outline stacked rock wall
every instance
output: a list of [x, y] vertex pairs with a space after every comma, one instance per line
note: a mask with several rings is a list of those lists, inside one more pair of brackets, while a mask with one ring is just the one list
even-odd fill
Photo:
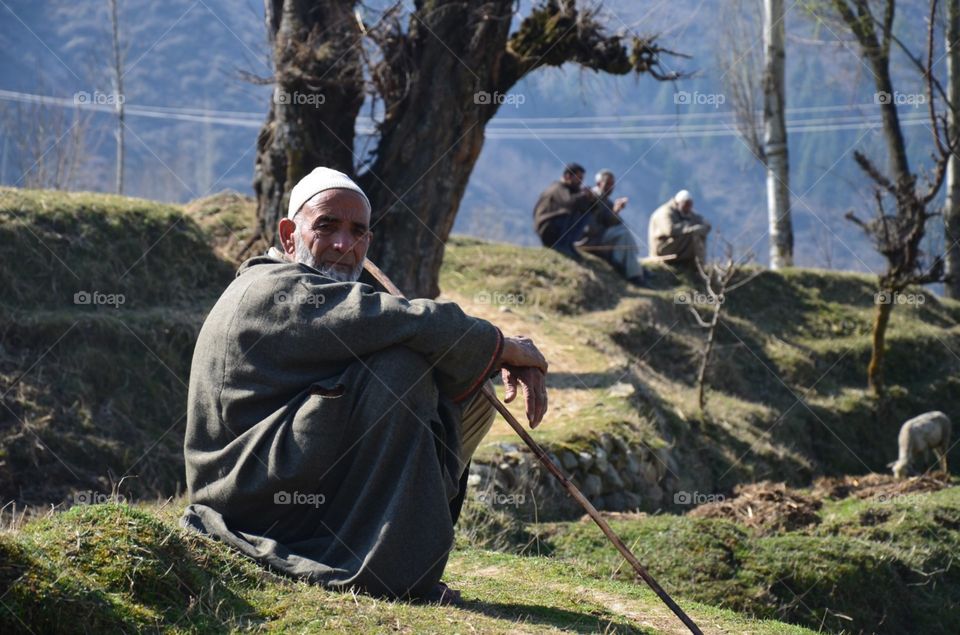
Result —
[[[577, 440], [575, 444], [543, 448], [599, 510], [624, 511], [639, 510], [652, 512], [669, 505], [677, 485], [677, 463], [667, 447], [653, 447], [626, 425], [616, 430]], [[509, 507], [526, 520], [553, 521], [579, 517], [584, 512], [562, 486], [537, 460], [527, 448], [512, 444], [501, 444], [500, 450], [492, 461], [474, 463], [471, 467], [471, 491], [485, 502], [497, 507]]]

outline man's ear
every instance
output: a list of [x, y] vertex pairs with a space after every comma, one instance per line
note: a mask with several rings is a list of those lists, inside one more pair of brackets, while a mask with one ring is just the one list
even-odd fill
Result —
[[283, 251], [289, 255], [295, 255], [296, 251], [294, 234], [296, 230], [296, 223], [292, 220], [288, 218], [282, 218], [278, 224], [278, 234]]

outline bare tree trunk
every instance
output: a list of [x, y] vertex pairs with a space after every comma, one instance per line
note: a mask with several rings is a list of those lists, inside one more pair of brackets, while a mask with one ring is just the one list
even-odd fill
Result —
[[113, 75], [115, 92], [114, 96], [117, 121], [115, 134], [116, 142], [116, 169], [115, 186], [117, 194], [122, 194], [124, 186], [124, 105], [125, 99], [123, 93], [123, 66], [119, 32], [118, 5], [118, 0], [109, 0], [110, 4], [112, 33], [113, 55]]
[[883, 364], [885, 349], [885, 335], [893, 306], [894, 295], [890, 293], [890, 302], [878, 302], [876, 314], [872, 331], [872, 350], [871, 357], [868, 367], [868, 388], [878, 397], [884, 397]]
[[[948, 297], [960, 299], [960, 159], [956, 152], [952, 152], [948, 161], [946, 180], [946, 201], [944, 209], [945, 237], [945, 293]], [[948, 97], [950, 104], [948, 111], [950, 138], [957, 138], [959, 123], [957, 117], [960, 106], [960, 0], [947, 0], [947, 13], [946, 36]]]
[[[493, 95], [504, 95], [518, 78], [510, 67], [500, 71], [510, 23], [503, 21], [476, 22], [467, 26], [469, 37], [464, 33], [464, 16], [450, 7], [423, 19], [413, 18], [407, 44], [416, 50], [420, 64], [407, 72], [408, 93], [388, 106], [375, 163], [360, 181], [365, 190], [372, 193], [375, 232], [387, 239], [372, 242], [370, 255], [402, 289], [416, 289], [419, 295], [432, 298], [439, 294], [438, 276], [447, 240], [468, 181], [483, 145], [485, 125], [500, 108]], [[476, 98], [486, 92], [491, 98]], [[451, 56], [448, 45], [456, 48]], [[390, 185], [377, 183], [382, 178]]]
[[711, 360], [717, 326], [719, 322], [721, 307], [723, 306], [718, 303], [714, 308], [708, 330], [708, 334], [702, 355], [697, 377], [698, 391], [698, 403], [701, 414], [705, 407], [705, 395], [706, 373]]
[[770, 244], [770, 264], [772, 270], [792, 266], [794, 241], [792, 229], [787, 136], [785, 121], [784, 79], [785, 71], [784, 0], [764, 0], [764, 22], [763, 35], [765, 50], [763, 85], [764, 101], [764, 154], [766, 166], [766, 177]]

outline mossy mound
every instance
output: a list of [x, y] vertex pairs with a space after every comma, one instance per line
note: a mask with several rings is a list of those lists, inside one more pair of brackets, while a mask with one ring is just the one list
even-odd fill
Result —
[[124, 494], [143, 497], [175, 493], [183, 485], [182, 446], [186, 389], [193, 346], [203, 316], [233, 276], [234, 266], [213, 252], [209, 235], [177, 206], [111, 195], [4, 189], [0, 189], [0, 282], [5, 290], [0, 302], [0, 385], [4, 386], [0, 412], [0, 497], [38, 505], [105, 493], [126, 476]]
[[184, 630], [205, 630], [226, 624], [244, 625], [250, 617], [260, 621], [252, 607], [235, 592], [238, 587], [254, 585], [262, 574], [250, 564], [201, 537], [188, 534], [149, 514], [115, 503], [80, 507], [28, 524], [20, 533], [2, 535], [0, 547], [5, 557], [0, 569], [0, 591], [4, 598], [4, 610], [0, 615], [0, 628], [6, 632], [34, 631], [49, 632], [112, 632], [174, 627]]
[[209, 236], [217, 255], [233, 263], [238, 263], [245, 258], [265, 252], [268, 246], [259, 233], [256, 215], [256, 201], [251, 197], [242, 195], [233, 191], [224, 191], [190, 202], [184, 206], [184, 213], [195, 221]]
[[455, 289], [458, 294], [470, 297], [479, 304], [489, 304], [505, 306], [521, 306], [532, 311], [556, 312], [565, 315], [579, 315], [589, 311], [614, 307], [626, 291], [621, 278], [597, 258], [586, 256], [585, 266], [577, 266], [568, 259], [552, 250], [521, 248], [512, 245], [492, 243], [455, 236], [448, 243], [444, 258], [441, 285], [444, 290]]
[[[749, 525], [711, 518], [656, 516], [612, 519], [610, 523], [650, 571], [668, 590], [706, 603], [727, 607], [752, 616], [782, 620], [832, 632], [953, 633], [960, 631], [960, 570], [955, 565], [955, 555], [960, 547], [960, 486], [936, 492], [912, 493], [890, 498], [860, 499], [853, 496], [836, 502], [824, 498], [820, 524], [759, 536]], [[570, 558], [597, 577], [631, 578], [634, 574], [589, 522], [548, 525], [541, 533], [555, 557]], [[807, 497], [816, 495], [808, 491], [795, 493]]]
[[195, 306], [198, 298], [217, 293], [232, 274], [231, 266], [212, 252], [208, 237], [200, 227], [178, 207], [139, 199], [91, 193], [70, 193], [0, 188], [0, 285], [4, 290], [0, 305], [5, 311], [70, 308], [118, 310], [184, 304]]
[[4, 332], [0, 338], [0, 382], [7, 387], [0, 410], [0, 497], [29, 504], [72, 502], [79, 496], [93, 497], [108, 493], [124, 478], [123, 494], [140, 499], [172, 494], [183, 487], [182, 445], [185, 426], [185, 406], [190, 359], [203, 313], [197, 310], [146, 309], [118, 311], [33, 311], [12, 322], [3, 321]]

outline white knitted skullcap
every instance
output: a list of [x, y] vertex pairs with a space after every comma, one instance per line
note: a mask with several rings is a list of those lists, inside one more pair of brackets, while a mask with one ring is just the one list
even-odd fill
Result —
[[674, 200], [677, 204], [681, 205], [688, 201], [692, 201], [692, 197], [688, 190], [680, 190], [674, 195]]
[[360, 187], [344, 173], [325, 167], [317, 167], [294, 186], [290, 194], [287, 218], [292, 219], [304, 203], [320, 192], [332, 189], [344, 189], [354, 191], [362, 196], [368, 208], [372, 209], [369, 200]]

